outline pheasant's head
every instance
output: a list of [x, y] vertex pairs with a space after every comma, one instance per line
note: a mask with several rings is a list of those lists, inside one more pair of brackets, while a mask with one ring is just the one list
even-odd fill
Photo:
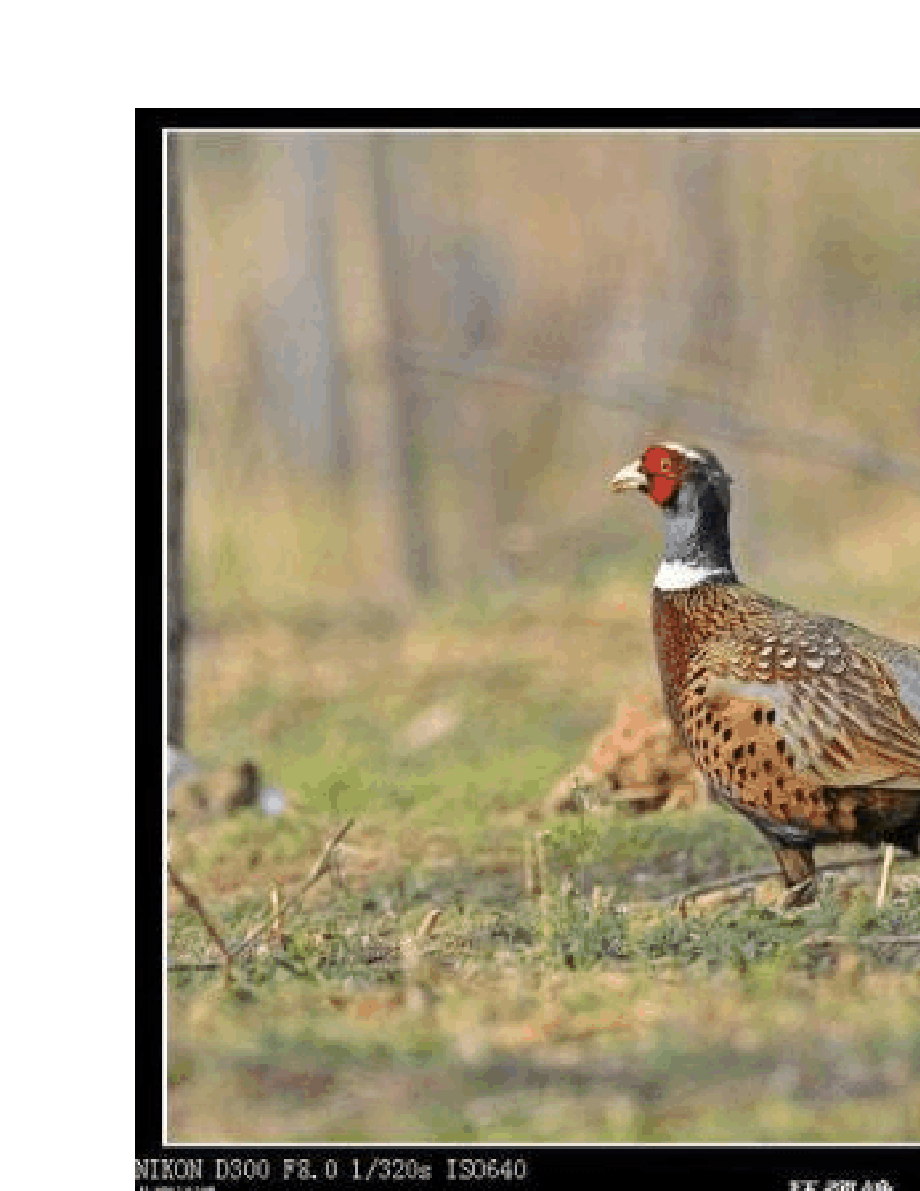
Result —
[[700, 448], [690, 448], [672, 443], [650, 445], [641, 457], [621, 469], [609, 483], [613, 491], [632, 489], [643, 491], [660, 507], [669, 508], [674, 506], [681, 491], [695, 489], [698, 495], [703, 489], [712, 488], [727, 509], [729, 502], [728, 491], [731, 480], [711, 451]]
[[643, 490], [664, 514], [665, 542], [664, 559], [656, 578], [656, 587], [664, 589], [683, 589], [711, 581], [736, 581], [731, 559], [728, 523], [730, 502], [729, 493], [730, 478], [711, 451], [666, 443], [649, 446], [641, 457], [620, 470], [609, 483], [612, 491]]

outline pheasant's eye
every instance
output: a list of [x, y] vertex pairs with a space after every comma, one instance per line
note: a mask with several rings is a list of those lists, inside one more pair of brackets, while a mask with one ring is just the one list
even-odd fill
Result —
[[671, 463], [669, 459], [665, 458], [661, 462], [661, 468], [662, 472], [669, 472], [671, 469]]

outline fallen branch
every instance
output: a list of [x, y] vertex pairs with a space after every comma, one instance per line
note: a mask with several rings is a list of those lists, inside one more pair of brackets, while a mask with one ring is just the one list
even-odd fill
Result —
[[[690, 887], [685, 890], [656, 899], [650, 900], [646, 905], [665, 904], [699, 896], [703, 894], [767, 879], [781, 875], [779, 869], [774, 867], [765, 867]], [[846, 860], [831, 861], [818, 867], [815, 871], [818, 875], [829, 872], [858, 867], [876, 866], [884, 862], [884, 854], [876, 856]], [[904, 858], [911, 858], [911, 854], [904, 852]]]
[[208, 961], [193, 962], [187, 961], [168, 961], [167, 966], [167, 971], [172, 972], [195, 971], [209, 971], [216, 970], [224, 966], [224, 961]]
[[797, 946], [850, 945], [857, 945], [864, 946], [897, 944], [902, 945], [920, 945], [920, 935], [871, 935], [863, 937], [854, 937], [843, 935], [816, 935], [809, 936], [798, 942]]

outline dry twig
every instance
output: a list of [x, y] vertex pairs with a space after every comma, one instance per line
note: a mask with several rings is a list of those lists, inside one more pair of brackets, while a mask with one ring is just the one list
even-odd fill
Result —
[[236, 958], [250, 947], [276, 920], [282, 916], [295, 899], [303, 895], [331, 869], [331, 859], [336, 846], [352, 827], [355, 822], [354, 818], [350, 818], [327, 841], [307, 877], [279, 907], [273, 907], [266, 919], [255, 928], [231, 950], [231, 957]]
[[223, 939], [209, 919], [199, 898], [185, 883], [174, 870], [169, 860], [167, 866], [168, 875], [172, 884], [182, 895], [187, 903], [200, 918], [210, 936], [218, 946], [224, 958], [225, 975], [229, 982], [231, 974], [232, 961], [235, 956], [229, 950]]
[[887, 844], [885, 849], [883, 866], [876, 901], [876, 907], [881, 908], [884, 903], [886, 894], [890, 871], [894, 855], [894, 848], [891, 844]]

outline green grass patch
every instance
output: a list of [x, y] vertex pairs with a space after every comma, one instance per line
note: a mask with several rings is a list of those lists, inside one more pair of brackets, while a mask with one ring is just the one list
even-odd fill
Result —
[[[824, 878], [818, 904], [787, 915], [761, 896], [678, 902], [689, 887], [772, 865], [771, 849], [744, 819], [715, 807], [634, 815], [624, 807], [560, 816], [546, 812], [546, 795], [623, 701], [652, 693], [644, 600], [586, 592], [432, 609], [412, 625], [376, 627], [373, 618], [277, 625], [203, 643], [193, 661], [190, 752], [203, 761], [229, 765], [249, 756], [289, 794], [289, 811], [273, 820], [255, 812], [172, 823], [172, 863], [200, 896], [215, 927], [231, 947], [269, 917], [272, 886], [288, 899], [279, 937], [268, 932], [234, 964], [233, 984], [226, 989], [215, 947], [198, 916], [171, 890], [169, 906], [168, 1136], [175, 1141], [888, 1141], [908, 1138], [920, 1111], [920, 945], [920, 892], [915, 865], [896, 862], [893, 897], [876, 910], [872, 870]], [[296, 893], [335, 826], [354, 815], [332, 872], [304, 896]]]

